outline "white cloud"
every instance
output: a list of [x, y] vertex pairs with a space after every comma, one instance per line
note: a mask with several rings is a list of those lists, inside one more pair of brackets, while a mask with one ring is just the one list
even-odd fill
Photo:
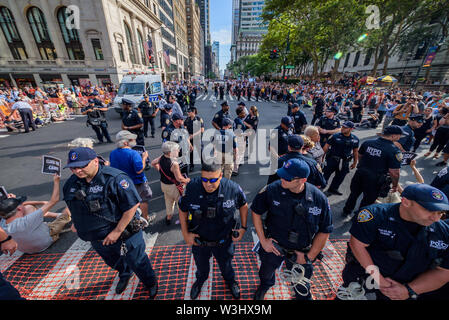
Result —
[[211, 42], [216, 41], [217, 41], [220, 43], [220, 47], [222, 45], [230, 45], [231, 43], [231, 31], [227, 29], [219, 29], [221, 30], [211, 32]]

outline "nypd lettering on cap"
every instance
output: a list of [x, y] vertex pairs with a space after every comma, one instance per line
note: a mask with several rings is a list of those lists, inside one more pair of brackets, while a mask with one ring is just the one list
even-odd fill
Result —
[[365, 209], [364, 209], [358, 213], [357, 221], [362, 223], [365, 222], [372, 220], [374, 218], [372, 214], [369, 210]]
[[119, 182], [119, 183], [122, 188], [126, 190], [127, 189], [129, 188], [129, 182], [125, 179], [124, 179]]

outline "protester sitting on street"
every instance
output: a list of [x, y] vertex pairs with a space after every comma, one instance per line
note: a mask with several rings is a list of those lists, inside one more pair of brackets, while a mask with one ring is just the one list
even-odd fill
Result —
[[184, 177], [181, 173], [177, 159], [179, 152], [179, 146], [176, 142], [168, 141], [162, 144], [162, 149], [163, 155], [155, 159], [151, 162], [151, 166], [157, 169], [160, 173], [161, 189], [164, 195], [166, 210], [166, 217], [165, 219], [166, 225], [170, 225], [171, 223], [175, 205], [178, 206], [178, 201], [182, 193], [177, 186], [181, 184], [185, 185], [190, 182], [190, 178]]
[[8, 132], [20, 132], [19, 126], [19, 122], [15, 120], [11, 120], [11, 118], [7, 116], [6, 115], [4, 122], [5, 128], [6, 128]]
[[[26, 197], [12, 197], [5, 199], [0, 202], [0, 216], [2, 219], [0, 222], [0, 227], [18, 243], [18, 250], [24, 253], [32, 254], [41, 252], [45, 250], [54, 242], [59, 239], [61, 232], [63, 232], [64, 226], [71, 221], [70, 212], [66, 207], [61, 214], [52, 213], [48, 211], [59, 201], [59, 190], [60, 176], [54, 175], [53, 180], [54, 184], [51, 199], [47, 202], [25, 202]], [[56, 219], [48, 224], [44, 222], [44, 217], [52, 217]], [[41, 208], [37, 209], [32, 205], [44, 204]]]
[[368, 111], [368, 118], [362, 121], [360, 124], [356, 124], [356, 127], [363, 127], [375, 129], [378, 126], [379, 122], [379, 118], [378, 114], [374, 111]]

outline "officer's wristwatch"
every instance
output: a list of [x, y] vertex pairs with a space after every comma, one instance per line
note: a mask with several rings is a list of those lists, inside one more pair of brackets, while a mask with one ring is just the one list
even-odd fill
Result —
[[409, 294], [409, 298], [413, 300], [417, 300], [418, 296], [418, 294], [407, 284], [404, 285], [408, 291]]
[[245, 226], [241, 226], [241, 228], [245, 230], [246, 232], [248, 228]]

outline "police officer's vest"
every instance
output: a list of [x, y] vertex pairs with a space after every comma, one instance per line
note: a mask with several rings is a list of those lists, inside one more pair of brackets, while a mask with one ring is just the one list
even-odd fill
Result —
[[[281, 181], [276, 181], [266, 187], [271, 210], [270, 208], [265, 223], [268, 236], [276, 240], [282, 246], [289, 249], [293, 249], [301, 251], [308, 251], [315, 235], [319, 229], [319, 221], [322, 208], [327, 206], [324, 195], [322, 203], [313, 197], [312, 189], [316, 189], [316, 187], [306, 182], [303, 199], [299, 200], [291, 196], [288, 190], [281, 188]], [[292, 232], [296, 233], [297, 237], [296, 244], [292, 242], [288, 234]]]
[[217, 241], [227, 239], [231, 234], [233, 228], [236, 222], [235, 215], [237, 208], [235, 203], [239, 189], [233, 182], [225, 178], [221, 179], [217, 195], [213, 198], [208, 199], [208, 193], [204, 191], [200, 178], [194, 178], [187, 186], [186, 194], [193, 195], [194, 199], [188, 198], [189, 204], [188, 214], [189, 230], [191, 232], [200, 235], [201, 240], [210, 241]]
[[[434, 268], [440, 264], [442, 260], [442, 256], [447, 249], [449, 244], [449, 226], [443, 222], [438, 222], [426, 227], [422, 227], [416, 236], [412, 236], [401, 222], [398, 208], [400, 204], [384, 204], [376, 215], [384, 217], [377, 227], [377, 239], [367, 249], [371, 256], [375, 265], [379, 266], [381, 274], [385, 277], [389, 277], [401, 283], [411, 282], [415, 277], [429, 269]], [[410, 243], [408, 247], [400, 246], [403, 242]]]
[[[114, 229], [122, 217], [123, 214], [118, 207], [118, 201], [111, 189], [113, 183], [115, 178], [120, 175], [124, 175], [123, 171], [107, 166], [100, 166], [97, 176], [93, 179], [98, 183], [90, 186], [73, 174], [65, 184], [63, 189], [64, 199], [70, 211], [73, 222], [81, 239], [87, 241], [102, 239]], [[78, 190], [83, 190], [86, 196], [83, 200], [77, 200], [76, 195]], [[129, 183], [126, 179], [124, 183]]]

